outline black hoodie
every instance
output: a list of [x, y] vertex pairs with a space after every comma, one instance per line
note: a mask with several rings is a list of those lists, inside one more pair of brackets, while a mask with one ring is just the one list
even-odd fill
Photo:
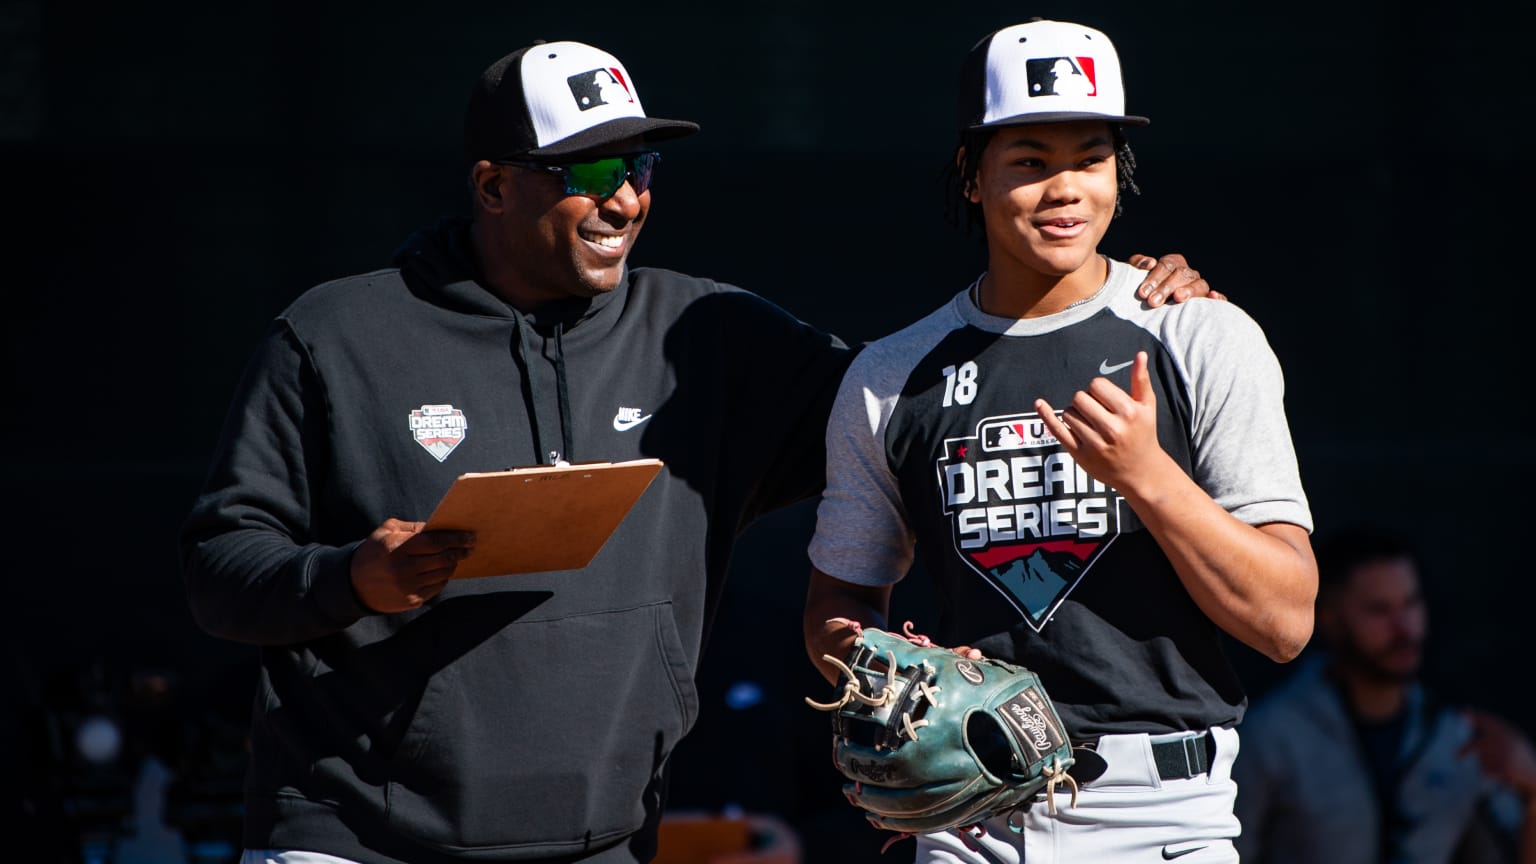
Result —
[[[454, 220], [412, 237], [392, 268], [328, 283], [307, 292], [275, 320], [239, 386], [206, 485], [182, 531], [183, 570], [193, 614], [215, 636], [259, 645], [261, 658], [246, 796], [246, 847], [322, 851], [363, 862], [518, 861], [546, 858], [649, 859], [663, 803], [665, 761], [698, 715], [694, 675], [736, 537], [758, 514], [817, 493], [823, 481], [823, 436], [829, 404], [850, 356], [843, 344], [745, 291], [663, 270], [635, 269], [609, 294], [528, 316], [515, 312], [475, 280], [465, 220]], [[353, 547], [388, 517], [423, 521], [457, 475], [550, 461], [553, 452], [569, 462], [657, 457], [667, 465], [588, 568], [456, 581], [419, 611], [371, 614], [350, 589], [349, 562]]]

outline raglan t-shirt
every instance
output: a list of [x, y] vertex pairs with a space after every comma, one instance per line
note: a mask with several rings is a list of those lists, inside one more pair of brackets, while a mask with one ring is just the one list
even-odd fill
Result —
[[809, 555], [818, 570], [865, 587], [894, 584], [917, 562], [934, 580], [941, 606], [938, 630], [946, 644], [968, 644], [1037, 672], [1075, 739], [1122, 732], [1171, 732], [1239, 723], [1247, 698], [1221, 647], [1220, 631], [1193, 601], [1158, 545], [1117, 491], [1087, 475], [1049, 432], [1032, 406], [1041, 396], [1059, 411], [1100, 375], [1128, 391], [1136, 352], [1147, 351], [1161, 445], [1214, 500], [1240, 521], [1255, 525], [1277, 522], [1313, 527], [1284, 413], [1282, 371], [1259, 326], [1233, 303], [1201, 300], [1150, 308], [1134, 294], [1145, 273], [1115, 260], [1102, 290], [1058, 313], [1033, 319], [998, 318], [979, 310], [967, 289], [918, 322], [865, 348], [843, 380], [827, 433], [828, 481]]

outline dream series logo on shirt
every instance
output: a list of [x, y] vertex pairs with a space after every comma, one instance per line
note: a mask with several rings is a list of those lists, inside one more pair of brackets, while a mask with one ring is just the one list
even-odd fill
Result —
[[420, 408], [411, 410], [408, 416], [408, 424], [415, 441], [441, 463], [463, 441], [467, 432], [467, 420], [462, 411], [449, 404], [424, 404]]
[[975, 436], [946, 440], [936, 467], [936, 478], [957, 554], [1006, 597], [1037, 633], [1120, 532], [1122, 498], [1111, 488], [1089, 476], [1061, 446], [1035, 412], [985, 418], [977, 424]]

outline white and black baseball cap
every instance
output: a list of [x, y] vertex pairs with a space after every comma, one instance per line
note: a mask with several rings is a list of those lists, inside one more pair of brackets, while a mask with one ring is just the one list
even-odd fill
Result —
[[465, 118], [465, 155], [469, 161], [523, 158], [553, 158], [578, 154], [637, 135], [647, 142], [683, 137], [699, 130], [697, 123], [649, 117], [644, 112], [633, 79], [615, 56], [589, 45], [573, 41], [539, 42], [510, 53], [487, 68], [473, 88]]
[[1037, 20], [1000, 29], [983, 38], [972, 49], [962, 66], [958, 120], [961, 130], [1080, 120], [1099, 120], [1128, 125], [1147, 125], [1147, 117], [1126, 114], [1124, 89], [1119, 58], [1110, 39], [1101, 31], [1073, 23], [1049, 20]]

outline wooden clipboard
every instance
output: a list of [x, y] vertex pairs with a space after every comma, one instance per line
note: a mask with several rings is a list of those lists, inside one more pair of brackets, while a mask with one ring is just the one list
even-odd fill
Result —
[[606, 462], [520, 468], [496, 472], [470, 473], [459, 476], [429, 517], [424, 530], [448, 529], [476, 531], [476, 542], [470, 555], [458, 563], [453, 578], [472, 578], [496, 575], [582, 568], [590, 562], [664, 465], [656, 458], [614, 463]]

